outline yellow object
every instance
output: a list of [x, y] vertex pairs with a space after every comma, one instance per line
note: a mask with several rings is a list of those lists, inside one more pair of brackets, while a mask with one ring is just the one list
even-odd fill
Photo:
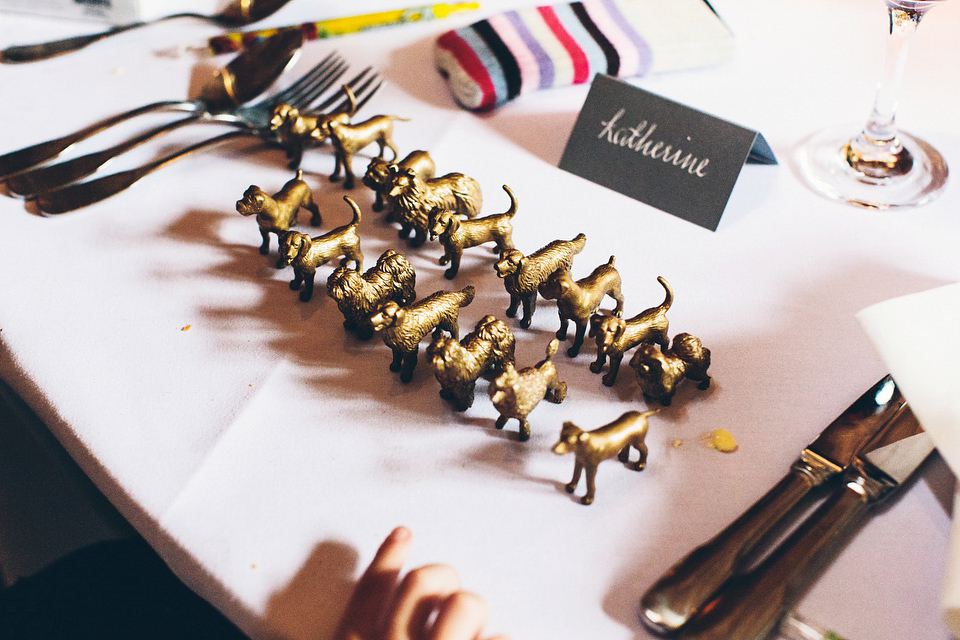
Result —
[[738, 444], [732, 434], [727, 429], [717, 429], [704, 435], [708, 447], [712, 448], [725, 453], [730, 453], [738, 450]]

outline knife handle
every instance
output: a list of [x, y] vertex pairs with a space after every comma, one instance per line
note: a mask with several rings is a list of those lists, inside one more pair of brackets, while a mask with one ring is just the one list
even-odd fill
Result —
[[763, 640], [771, 634], [779, 622], [803, 595], [811, 580], [816, 576], [862, 520], [868, 506], [876, 497], [874, 481], [854, 476], [831, 496], [779, 547], [753, 571], [735, 577], [682, 628], [676, 640]]
[[814, 488], [835, 472], [815, 465], [802, 458], [793, 465], [791, 472], [732, 523], [713, 538], [691, 552], [672, 567], [649, 588], [641, 600], [640, 620], [655, 633], [666, 635], [675, 632], [700, 609], [729, 578], [737, 573], [743, 560], [765, 534]]

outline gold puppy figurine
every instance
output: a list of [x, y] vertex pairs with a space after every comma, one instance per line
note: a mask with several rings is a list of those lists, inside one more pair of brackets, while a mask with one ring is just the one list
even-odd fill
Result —
[[556, 299], [560, 321], [560, 326], [556, 334], [557, 339], [566, 340], [568, 325], [572, 319], [576, 329], [574, 342], [566, 353], [570, 357], [574, 357], [579, 353], [591, 315], [595, 313], [605, 297], [609, 296], [615, 300], [616, 306], [613, 312], [614, 316], [621, 316], [624, 301], [621, 291], [621, 278], [614, 266], [615, 259], [612, 255], [607, 263], [599, 266], [587, 277], [574, 281], [568, 269], [557, 270], [538, 290], [546, 299]]
[[[434, 162], [427, 151], [415, 150], [398, 163], [389, 163], [381, 158], [374, 157], [369, 164], [361, 182], [375, 192], [375, 201], [372, 207], [374, 211], [379, 212], [387, 206], [387, 199], [391, 186], [392, 176], [400, 171], [409, 169], [426, 181], [435, 177], [436, 170]], [[391, 209], [386, 216], [387, 222], [392, 222], [394, 217], [391, 204]]]
[[446, 210], [436, 211], [430, 229], [430, 238], [438, 238], [444, 249], [444, 254], [439, 260], [439, 264], [451, 264], [444, 274], [447, 279], [454, 279], [459, 269], [463, 250], [490, 242], [495, 243], [495, 250], [500, 253], [514, 248], [512, 237], [512, 219], [517, 210], [517, 201], [512, 191], [506, 184], [503, 188], [512, 203], [506, 212], [475, 219], [462, 219], [455, 212]]
[[378, 115], [356, 124], [334, 121], [328, 123], [329, 136], [335, 152], [335, 168], [330, 177], [330, 181], [339, 181], [342, 168], [344, 176], [344, 188], [353, 189], [355, 179], [352, 169], [352, 157], [370, 144], [377, 143], [379, 147], [378, 158], [384, 158], [385, 150], [388, 146], [393, 153], [393, 160], [398, 159], [398, 151], [392, 139], [393, 125], [394, 120], [407, 121], [407, 119], [396, 116]]
[[337, 256], [344, 256], [339, 263], [343, 266], [353, 260], [357, 271], [362, 270], [363, 256], [360, 247], [360, 240], [357, 229], [361, 219], [360, 209], [354, 201], [348, 197], [343, 198], [354, 211], [354, 217], [350, 224], [339, 227], [323, 235], [314, 237], [294, 231], [289, 231], [280, 238], [281, 268], [292, 264], [295, 275], [289, 286], [295, 291], [303, 287], [300, 293], [300, 300], [306, 302], [312, 298], [316, 268]]
[[329, 296], [335, 300], [344, 318], [343, 324], [346, 330], [354, 332], [360, 340], [369, 340], [373, 334], [373, 329], [368, 320], [386, 302], [391, 300], [402, 306], [406, 306], [415, 300], [416, 275], [412, 266], [403, 255], [393, 250], [386, 250], [378, 259], [376, 265], [362, 274], [355, 270], [345, 266], [337, 267], [327, 279], [327, 291]]
[[510, 294], [510, 302], [505, 315], [514, 318], [521, 303], [524, 309], [520, 323], [522, 328], [529, 328], [535, 310], [538, 288], [557, 270], [571, 268], [574, 256], [582, 250], [585, 244], [585, 235], [580, 233], [571, 241], [555, 240], [529, 256], [524, 256], [519, 250], [513, 249], [503, 252], [499, 261], [494, 266], [496, 273], [504, 282], [505, 289]]
[[576, 490], [582, 471], [586, 470], [586, 493], [579, 502], [588, 506], [594, 501], [595, 491], [595, 478], [598, 464], [616, 455], [621, 462], [628, 463], [631, 446], [637, 449], [640, 455], [639, 460], [632, 465], [633, 469], [639, 471], [645, 468], [648, 452], [645, 440], [648, 429], [647, 418], [659, 411], [652, 410], [647, 412], [628, 411], [612, 422], [592, 431], [585, 432], [570, 421], [564, 422], [559, 440], [552, 449], [555, 454], [562, 455], [573, 452], [575, 456], [575, 466], [571, 482], [565, 485], [566, 492], [572, 493]]
[[402, 224], [399, 236], [403, 238], [407, 237], [411, 230], [415, 231], [414, 239], [410, 242], [412, 246], [421, 246], [426, 239], [431, 223], [431, 216], [437, 211], [452, 211], [467, 218], [474, 218], [479, 214], [482, 204], [482, 192], [477, 181], [461, 173], [450, 173], [426, 181], [408, 168], [392, 172], [388, 196], [394, 207], [394, 219]]
[[514, 364], [515, 337], [507, 325], [492, 315], [487, 315], [477, 323], [475, 330], [459, 341], [452, 337], [442, 335], [435, 338], [426, 352], [434, 367], [435, 375], [441, 387], [440, 394], [442, 398], [451, 402], [457, 411], [465, 411], [473, 405], [476, 380], [489, 372], [500, 373], [507, 363]]
[[335, 121], [349, 124], [357, 106], [355, 95], [347, 84], [342, 86], [348, 100], [347, 108], [331, 113], [305, 113], [296, 108], [284, 103], [277, 105], [273, 110], [269, 126], [286, 149], [292, 167], [299, 167], [304, 149], [310, 146], [320, 146], [330, 134], [329, 124]]
[[669, 323], [666, 313], [672, 305], [675, 296], [669, 284], [663, 277], [657, 277], [658, 281], [665, 290], [665, 299], [659, 306], [650, 308], [625, 321], [622, 317], [602, 314], [591, 315], [589, 337], [595, 337], [597, 346], [597, 359], [589, 366], [592, 372], [599, 373], [608, 357], [610, 363], [608, 372], [602, 377], [603, 385], [611, 386], [615, 383], [620, 365], [625, 352], [642, 343], [655, 343], [660, 345], [661, 349], [667, 349], [669, 345], [667, 334]]
[[711, 357], [710, 350], [702, 346], [701, 341], [692, 334], [682, 333], [675, 336], [670, 349], [662, 351], [651, 344], [641, 344], [629, 363], [636, 373], [636, 377], [644, 396], [665, 406], [669, 406], [679, 384], [685, 377], [699, 382], [698, 389], [707, 390], [712, 382], [707, 372]]
[[558, 405], [566, 398], [567, 384], [561, 381], [552, 360], [559, 346], [558, 339], [552, 339], [546, 350], [546, 358], [533, 367], [528, 367], [518, 371], [513, 364], [506, 364], [503, 371], [491, 384], [489, 390], [491, 400], [500, 415], [495, 424], [497, 429], [502, 429], [510, 418], [516, 419], [519, 423], [518, 439], [523, 442], [529, 439], [531, 431], [528, 416], [542, 399]]
[[322, 221], [319, 209], [314, 202], [310, 188], [302, 179], [302, 171], [297, 171], [296, 176], [285, 184], [280, 191], [271, 197], [258, 186], [252, 185], [245, 191], [242, 198], [236, 202], [236, 210], [243, 216], [255, 215], [263, 239], [259, 249], [260, 253], [266, 255], [269, 251], [269, 234], [273, 233], [279, 236], [288, 231], [296, 223], [300, 208], [306, 208], [312, 213], [311, 224], [318, 227]]

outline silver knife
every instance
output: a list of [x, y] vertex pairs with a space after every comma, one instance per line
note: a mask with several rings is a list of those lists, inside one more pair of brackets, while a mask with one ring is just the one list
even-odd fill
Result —
[[886, 375], [868, 390], [829, 425], [801, 454], [785, 477], [736, 520], [713, 538], [691, 552], [672, 567], [647, 590], [641, 601], [640, 619], [649, 628], [660, 635], [672, 634], [697, 612], [730, 577], [741, 571], [745, 560], [772, 528], [783, 520], [790, 510], [814, 489], [846, 469], [859, 449], [905, 405], [904, 400], [892, 378]]
[[774, 551], [752, 571], [735, 577], [680, 630], [677, 640], [764, 640], [773, 632], [780, 620], [802, 596], [814, 578], [865, 519], [868, 509], [896, 491], [922, 463], [933, 449], [933, 442], [922, 429], [909, 407], [904, 406], [901, 412], [861, 450], [845, 475], [841, 486]]

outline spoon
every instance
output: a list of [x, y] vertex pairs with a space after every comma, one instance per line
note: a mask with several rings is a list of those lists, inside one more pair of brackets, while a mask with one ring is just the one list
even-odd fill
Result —
[[188, 111], [195, 118], [233, 108], [250, 100], [266, 90], [288, 65], [293, 61], [303, 42], [302, 32], [298, 29], [280, 31], [272, 36], [257, 42], [215, 73], [201, 89], [196, 99], [185, 101], [162, 101], [149, 104], [97, 122], [71, 134], [14, 151], [0, 156], [0, 180], [42, 163], [57, 156], [72, 145], [120, 122], [145, 113], [158, 110]]
[[165, 20], [188, 17], [209, 21], [226, 28], [233, 28], [247, 25], [262, 20], [284, 6], [290, 0], [234, 0], [231, 4], [218, 13], [210, 15], [188, 12], [184, 12], [166, 15], [152, 20], [120, 25], [99, 33], [78, 36], [37, 44], [13, 46], [0, 51], [0, 63], [19, 63], [40, 60], [77, 50], [109, 36]]

